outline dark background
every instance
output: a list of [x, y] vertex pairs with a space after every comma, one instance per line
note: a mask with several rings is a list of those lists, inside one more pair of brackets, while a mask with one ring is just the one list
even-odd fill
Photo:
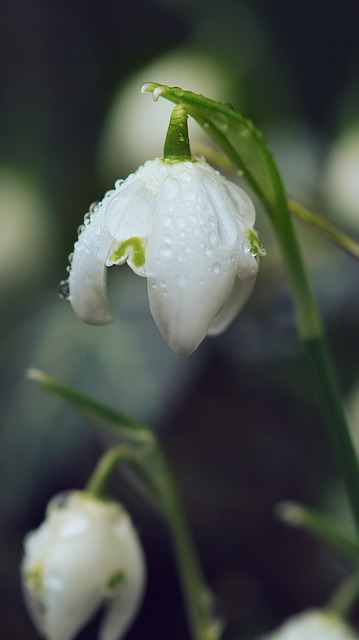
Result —
[[[116, 178], [136, 168], [120, 136], [118, 165], [109, 169], [101, 165], [100, 142], [111, 103], [135, 72], [176, 51], [190, 51], [194, 67], [197, 55], [215, 58], [229, 75], [229, 96], [208, 96], [229, 101], [266, 132], [293, 194], [331, 214], [337, 222], [358, 235], [359, 223], [333, 208], [326, 195], [326, 166], [334, 144], [346, 127], [358, 121], [358, 3], [314, 1], [201, 2], [197, 0], [120, 3], [14, 1], [2, 3], [0, 32], [0, 217], [3, 229], [0, 244], [1, 339], [0, 524], [0, 636], [32, 640], [37, 637], [22, 603], [18, 571], [24, 534], [41, 523], [46, 504], [56, 492], [83, 487], [107, 440], [82, 419], [24, 379], [25, 368], [35, 366], [143, 420], [156, 429], [174, 467], [206, 576], [226, 623], [225, 638], [247, 640], [279, 623], [284, 617], [308, 607], [324, 605], [349, 568], [342, 558], [304, 533], [287, 529], [272, 513], [280, 500], [291, 499], [322, 507], [350, 523], [332, 456], [315, 403], [303, 354], [296, 337], [290, 297], [275, 244], [260, 206], [256, 223], [268, 249], [251, 302], [225, 335], [207, 341], [186, 361], [170, 353], [158, 336], [148, 312], [144, 284], [120, 269], [110, 284], [120, 292], [119, 321], [104, 329], [85, 328], [56, 294], [57, 282], [63, 278], [76, 231], [91, 201], [101, 198]], [[356, 419], [359, 302], [357, 294], [358, 264], [298, 225], [315, 290], [325, 317], [343, 391]], [[167, 533], [161, 518], [123, 476], [118, 477], [117, 495], [130, 511], [142, 537], [148, 562], [148, 587], [142, 611], [128, 637], [134, 640], [146, 637], [181, 639], [189, 637]], [[97, 620], [80, 635], [84, 639], [96, 638]], [[162, 77], [142, 79], [162, 82]]]

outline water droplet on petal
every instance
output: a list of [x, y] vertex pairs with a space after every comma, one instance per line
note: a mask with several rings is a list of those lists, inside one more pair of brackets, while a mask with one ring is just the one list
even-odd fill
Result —
[[248, 254], [250, 252], [251, 246], [251, 245], [249, 241], [244, 241], [242, 245], [244, 253]]
[[163, 243], [162, 243], [159, 248], [159, 251], [161, 255], [166, 256], [170, 256], [171, 254], [171, 248], [169, 244]]
[[89, 213], [90, 215], [96, 211], [98, 207], [99, 203], [98, 201], [94, 201], [90, 206], [89, 209]]
[[187, 279], [185, 275], [181, 273], [178, 273], [176, 277], [176, 282], [177, 286], [182, 287], [183, 287], [186, 285]]
[[191, 177], [188, 171], [181, 171], [179, 174], [179, 176], [183, 181], [188, 182], [191, 180]]
[[70, 294], [69, 287], [69, 281], [67, 280], [61, 280], [58, 286], [58, 296], [62, 299], [67, 300], [69, 297], [69, 292]]
[[175, 198], [179, 190], [179, 186], [178, 182], [175, 178], [171, 177], [167, 177], [163, 185], [162, 194], [162, 195], [166, 200], [170, 200]]
[[196, 200], [196, 192], [192, 189], [187, 189], [189, 190], [185, 191], [183, 195], [186, 200], [192, 201], [192, 202]]
[[215, 246], [217, 241], [217, 237], [215, 233], [214, 232], [210, 232], [209, 235], [209, 241], [212, 246]]
[[176, 222], [178, 226], [178, 227], [183, 228], [185, 227], [186, 223], [184, 218], [182, 217], [178, 217], [176, 220]]
[[221, 267], [219, 263], [217, 262], [216, 261], [213, 265], [213, 273], [217, 275], [218, 274], [220, 273], [221, 269]]

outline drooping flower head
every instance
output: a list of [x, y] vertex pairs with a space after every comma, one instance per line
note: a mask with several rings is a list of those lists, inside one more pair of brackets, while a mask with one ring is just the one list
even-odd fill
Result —
[[214, 335], [224, 330], [237, 314], [251, 293], [258, 268], [257, 255], [262, 252], [262, 246], [253, 227], [255, 220], [254, 206], [246, 193], [215, 170], [201, 157], [192, 158], [189, 153], [171, 154], [167, 153], [164, 158], [147, 162], [124, 181], [117, 181], [114, 191], [108, 192], [100, 203], [87, 215], [74, 250], [69, 277], [69, 298], [76, 313], [84, 321], [93, 324], [104, 324], [113, 320], [108, 308], [106, 290], [106, 267], [127, 262], [136, 274], [147, 278], [151, 312], [161, 334], [170, 347], [179, 354], [188, 354], [194, 351], [207, 334]]
[[29, 533], [24, 542], [24, 554], [21, 569], [25, 600], [32, 618], [40, 633], [48, 640], [71, 640], [96, 612], [103, 603], [107, 605], [99, 635], [100, 640], [121, 640], [138, 609], [143, 591], [145, 579], [144, 561], [140, 542], [128, 514], [116, 501], [101, 501], [84, 492], [77, 491], [53, 499], [48, 507], [45, 521], [37, 530]]

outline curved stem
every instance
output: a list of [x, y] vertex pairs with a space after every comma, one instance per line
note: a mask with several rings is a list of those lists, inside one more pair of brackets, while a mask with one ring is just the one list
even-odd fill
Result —
[[212, 594], [206, 585], [190, 532], [188, 528], [181, 500], [171, 472], [164, 458], [162, 458], [162, 467], [161, 471], [166, 480], [166, 485], [169, 499], [167, 503], [166, 514], [171, 535], [174, 553], [185, 599], [186, 608], [192, 631], [192, 636], [198, 640], [217, 640], [221, 637], [222, 625], [214, 610]]
[[289, 212], [294, 215], [299, 219], [307, 224], [312, 228], [319, 232], [330, 241], [354, 257], [359, 259], [359, 242], [320, 213], [312, 210], [300, 202], [290, 197], [287, 199]]
[[114, 474], [117, 469], [118, 464], [123, 461], [132, 461], [134, 458], [129, 449], [123, 446], [116, 446], [106, 451], [100, 459], [85, 488], [86, 491], [95, 497], [102, 499], [107, 498], [110, 491], [110, 485]]

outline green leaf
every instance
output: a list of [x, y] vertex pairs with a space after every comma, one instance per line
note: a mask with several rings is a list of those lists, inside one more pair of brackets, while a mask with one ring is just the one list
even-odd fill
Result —
[[38, 383], [46, 390], [60, 397], [87, 418], [97, 427], [108, 429], [115, 433], [116, 439], [128, 452], [127, 463], [136, 470], [136, 474], [159, 508], [166, 514], [169, 499], [165, 490], [163, 476], [166, 476], [167, 468], [155, 435], [149, 428], [118, 411], [101, 403], [86, 395], [61, 383], [55, 379], [36, 369], [30, 369], [26, 372], [28, 378]]
[[293, 502], [281, 502], [276, 508], [276, 513], [278, 517], [291, 526], [302, 528], [316, 537], [324, 541], [347, 557], [353, 564], [359, 565], [359, 545], [335, 520], [323, 513], [315, 509]]

